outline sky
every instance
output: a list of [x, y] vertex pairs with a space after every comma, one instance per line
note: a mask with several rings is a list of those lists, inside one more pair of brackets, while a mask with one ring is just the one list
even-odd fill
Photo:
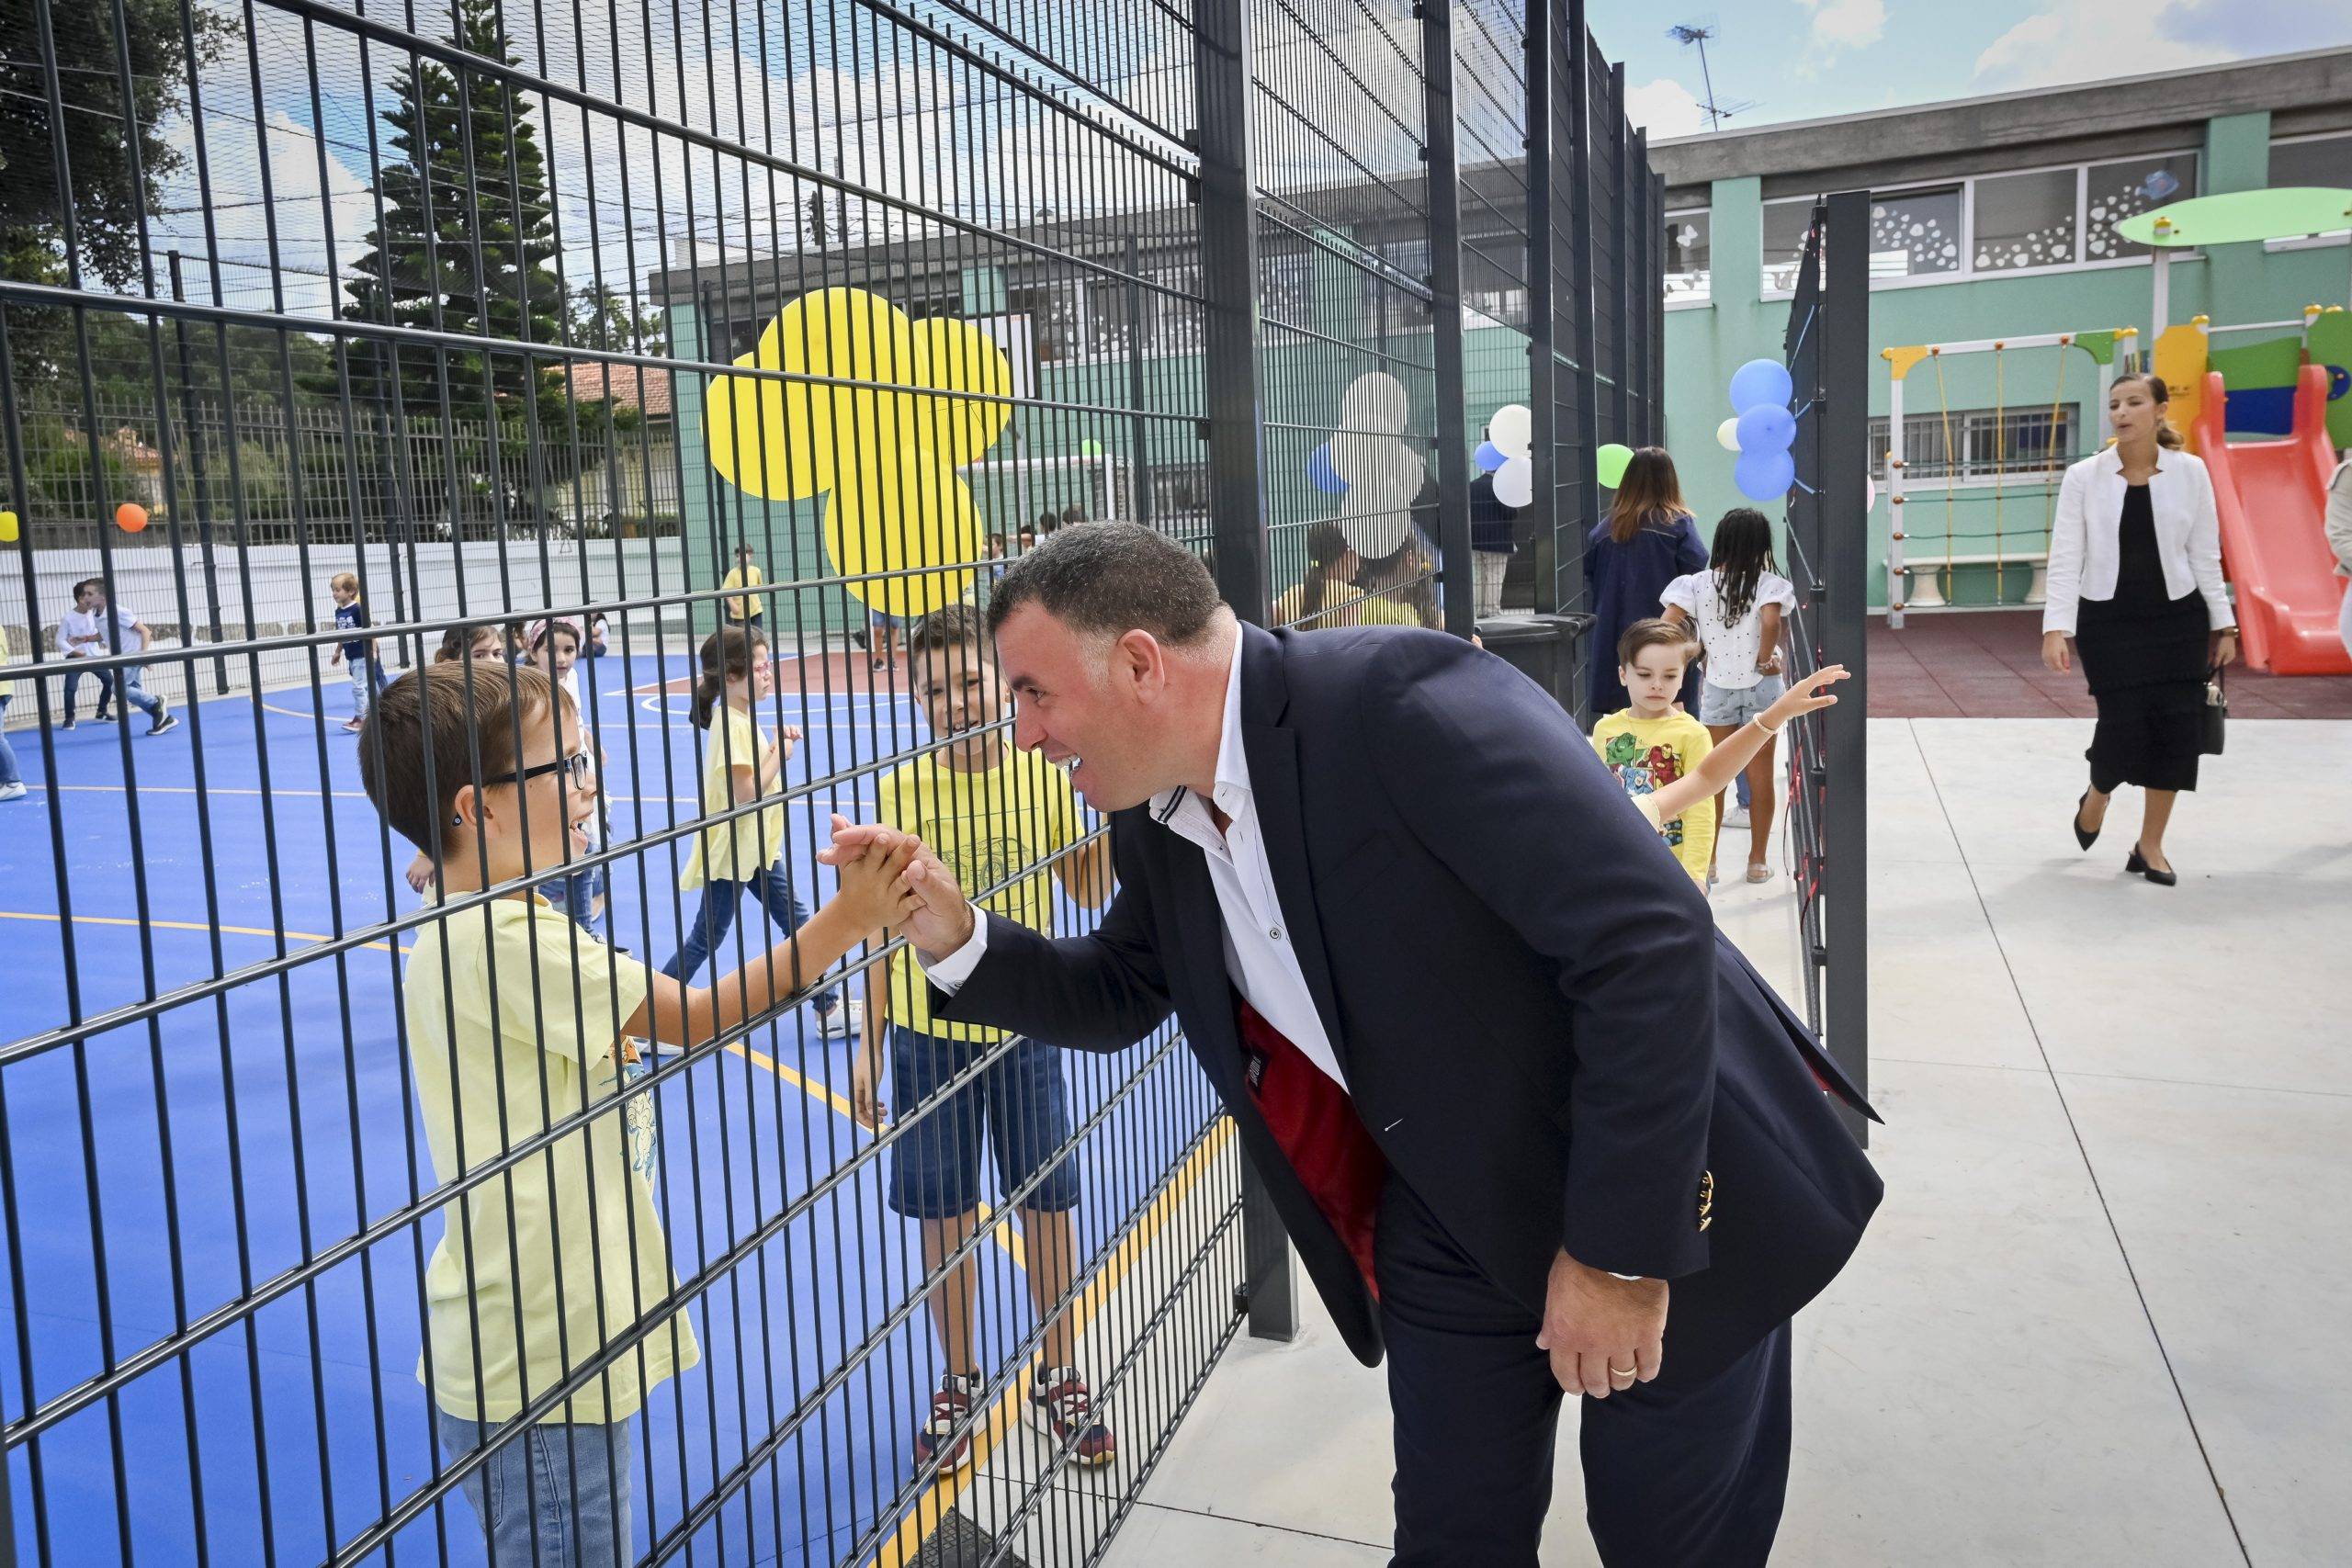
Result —
[[1717, 102], [1753, 104], [1724, 123], [1736, 127], [1845, 114], [2021, 89], [2188, 68], [2259, 56], [2352, 44], [2352, 5], [2319, 0], [1738, 0], [1733, 4], [1645, 0], [1588, 0], [1589, 26], [1607, 56], [1626, 62], [1630, 116], [1656, 139], [1703, 132], [1705, 88], [1697, 54], [1668, 35], [1674, 23], [1713, 28], [1706, 59]]

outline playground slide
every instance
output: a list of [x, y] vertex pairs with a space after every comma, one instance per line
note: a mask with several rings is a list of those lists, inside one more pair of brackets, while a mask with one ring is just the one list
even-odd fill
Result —
[[2198, 450], [2208, 465], [2216, 493], [2225, 571], [2234, 586], [2244, 654], [2249, 666], [2280, 674], [2352, 674], [2352, 659], [2336, 630], [2346, 580], [2335, 576], [2335, 559], [2323, 533], [2326, 486], [2336, 462], [2325, 424], [2329, 371], [2324, 366], [2305, 365], [2296, 383], [2291, 433], [2281, 440], [2225, 441], [2227, 391], [2219, 374], [2208, 373], [2196, 421]]

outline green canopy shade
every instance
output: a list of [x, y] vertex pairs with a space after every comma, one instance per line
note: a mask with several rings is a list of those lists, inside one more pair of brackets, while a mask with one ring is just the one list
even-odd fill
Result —
[[2296, 238], [2352, 228], [2352, 189], [2297, 186], [2233, 192], [2183, 200], [2140, 213], [2115, 224], [2115, 231], [2126, 241], [2156, 247], [2200, 246]]

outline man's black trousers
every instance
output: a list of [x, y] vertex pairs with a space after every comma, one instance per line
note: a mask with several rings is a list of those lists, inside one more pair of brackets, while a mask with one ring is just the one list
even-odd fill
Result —
[[[1444, 1234], [1409, 1188], [1391, 1174], [1381, 1201], [1375, 1252], [1395, 1428], [1396, 1568], [1533, 1568], [1551, 1492], [1562, 1391], [1536, 1338], [1541, 1320], [1494, 1285]], [[1790, 1330], [1785, 1322], [1731, 1368], [1691, 1388], [1645, 1384], [1582, 1404], [1580, 1441], [1589, 1524], [1603, 1562], [1612, 1568], [1747, 1568], [1766, 1562], [1781, 1513], [1790, 1456]]]

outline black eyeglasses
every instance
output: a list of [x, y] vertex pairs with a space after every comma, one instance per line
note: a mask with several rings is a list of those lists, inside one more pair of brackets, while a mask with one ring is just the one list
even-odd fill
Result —
[[593, 754], [582, 751], [484, 782], [486, 786], [511, 784], [521, 784], [539, 776], [558, 773], [567, 773], [571, 785], [576, 788], [586, 786], [590, 782], [594, 767]]

